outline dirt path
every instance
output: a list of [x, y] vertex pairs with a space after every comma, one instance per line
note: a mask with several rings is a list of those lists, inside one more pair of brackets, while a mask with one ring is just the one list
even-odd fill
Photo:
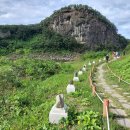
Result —
[[101, 64], [101, 65], [97, 67], [97, 74], [98, 72], [97, 81], [97, 87], [99, 87], [103, 88], [103, 91], [104, 95], [108, 95], [109, 96], [110, 104], [110, 111], [115, 114], [117, 115], [117, 121], [119, 124], [128, 128], [130, 128], [130, 118], [128, 118], [128, 115], [127, 115], [125, 110], [130, 110], [130, 103], [128, 103], [127, 99], [120, 94], [115, 90], [115, 87], [118, 87], [118, 85], [110, 85], [106, 82], [105, 77], [105, 71], [107, 70], [104, 70], [104, 67], [106, 63], [105, 63]]

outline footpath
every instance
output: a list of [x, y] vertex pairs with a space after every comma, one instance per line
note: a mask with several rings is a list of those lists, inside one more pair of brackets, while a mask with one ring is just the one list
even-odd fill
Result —
[[102, 92], [101, 94], [105, 95], [109, 98], [110, 104], [110, 111], [116, 115], [116, 119], [119, 124], [128, 128], [130, 128], [130, 118], [128, 114], [127, 116], [126, 110], [130, 110], [130, 103], [128, 103], [127, 99], [121, 94], [116, 91], [116, 90], [114, 89], [119, 87], [116, 83], [113, 85], [111, 85], [107, 83], [105, 78], [105, 74], [107, 70], [104, 69], [104, 66], [107, 64], [105, 63], [102, 64], [97, 67], [96, 80], [97, 91], [98, 89], [101, 90], [102, 88]]

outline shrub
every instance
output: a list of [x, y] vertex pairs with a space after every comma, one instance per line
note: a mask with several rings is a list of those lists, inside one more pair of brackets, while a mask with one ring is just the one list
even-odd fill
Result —
[[104, 57], [107, 53], [106, 51], [99, 51], [97, 52], [91, 52], [85, 53], [82, 57], [81, 56], [82, 60], [93, 59], [100, 58]]
[[82, 129], [83, 130], [101, 130], [101, 123], [102, 125], [101, 119], [101, 115], [100, 117], [99, 113], [91, 111], [86, 111], [82, 113], [78, 116], [78, 124]]
[[51, 76], [59, 72], [61, 68], [60, 69], [60, 65], [53, 61], [46, 61], [34, 60], [23, 58], [24, 59], [17, 60], [13, 66], [14, 70], [16, 71], [16, 75], [19, 77], [27, 77], [35, 79], [46, 79], [46, 78]]

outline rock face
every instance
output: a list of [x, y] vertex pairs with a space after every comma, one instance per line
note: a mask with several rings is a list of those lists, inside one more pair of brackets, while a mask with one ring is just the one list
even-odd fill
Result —
[[[34, 37], [39, 37], [37, 43], [27, 45], [27, 48], [35, 49], [54, 50], [68, 50], [74, 52], [83, 52], [87, 50], [104, 50], [104, 49], [117, 51], [119, 49], [123, 49], [127, 46], [128, 42], [124, 37], [118, 34], [117, 35], [117, 30], [115, 26], [107, 19], [97, 11], [91, 8], [86, 5], [70, 5], [70, 6], [59, 9], [61, 10], [56, 11], [49, 17], [37, 24], [31, 25], [0, 25], [0, 48], [4, 48], [8, 53], [8, 48], [15, 48], [19, 49], [24, 47], [24, 44], [20, 44], [16, 45], [17, 43], [14, 44], [12, 39], [15, 39], [16, 42], [29, 40], [30, 41]], [[10, 51], [14, 51], [13, 49]]]
[[114, 47], [115, 46], [120, 48], [119, 42], [118, 41], [118, 37], [116, 27], [108, 20], [98, 12], [87, 6], [79, 5], [81, 6], [71, 6], [60, 9], [62, 10], [57, 11], [51, 16], [51, 20], [49, 22], [49, 27], [55, 31], [63, 35], [68, 35], [74, 37], [77, 41], [86, 46], [86, 48], [92, 49], [94, 50], [99, 48], [97, 47], [107, 48], [112, 45]]

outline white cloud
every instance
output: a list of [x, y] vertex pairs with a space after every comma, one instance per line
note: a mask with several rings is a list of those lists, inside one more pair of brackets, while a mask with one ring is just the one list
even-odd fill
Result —
[[0, 16], [0, 18], [5, 18], [6, 19], [15, 17], [15, 15], [10, 13], [6, 13], [8, 14], [4, 14]]
[[66, 6], [70, 4], [86, 4], [97, 10], [103, 14], [104, 15], [117, 26], [118, 29], [121, 34], [126, 36], [126, 37], [130, 38], [130, 30], [129, 32], [130, 26], [129, 22], [130, 16], [130, 1], [128, 0], [45, 0], [47, 1], [43, 0], [0, 0], [0, 24], [28, 24], [37, 23], [44, 19], [46, 17], [47, 17], [52, 14], [54, 10], [60, 9], [61, 7]]

